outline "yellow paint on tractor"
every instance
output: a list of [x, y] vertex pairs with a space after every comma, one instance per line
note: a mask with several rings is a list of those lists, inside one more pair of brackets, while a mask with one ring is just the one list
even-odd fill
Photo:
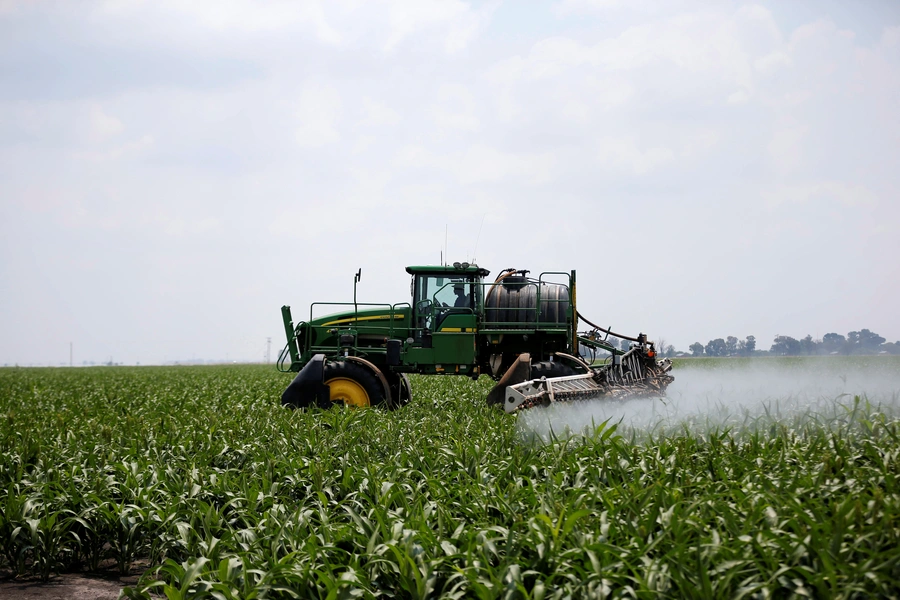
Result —
[[356, 407], [366, 407], [370, 406], [370, 399], [364, 388], [357, 381], [349, 378], [340, 377], [329, 380], [327, 383], [330, 389], [330, 400], [333, 402], [342, 402], [344, 405]]
[[357, 317], [359, 318], [354, 317], [344, 318], [324, 323], [319, 326], [327, 326], [350, 323], [353, 322], [380, 320], [390, 320], [392, 317], [396, 320], [402, 320], [404, 315], [392, 315], [389, 314], [385, 315], [380, 315]]

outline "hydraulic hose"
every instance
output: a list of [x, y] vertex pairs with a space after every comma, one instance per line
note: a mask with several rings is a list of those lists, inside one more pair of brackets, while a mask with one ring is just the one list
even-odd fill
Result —
[[501, 283], [503, 279], [516, 273], [518, 271], [514, 268], [510, 268], [503, 271], [499, 273], [494, 282], [489, 289], [486, 295], [484, 301], [487, 305], [488, 300], [496, 286]]
[[601, 327], [593, 323], [576, 311], [577, 317], [595, 329], [624, 340], [640, 343], [640, 340], [636, 338], [623, 335], [613, 332], [609, 329]]

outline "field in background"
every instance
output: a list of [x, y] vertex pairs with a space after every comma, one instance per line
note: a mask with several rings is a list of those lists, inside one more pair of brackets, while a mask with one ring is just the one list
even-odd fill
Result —
[[[762, 597], [794, 593], [820, 597], [897, 596], [900, 577], [900, 421], [897, 406], [900, 364], [893, 356], [823, 359], [693, 359], [677, 363], [669, 400], [632, 402], [599, 412], [582, 406], [550, 418], [550, 410], [514, 417], [486, 408], [483, 399], [492, 382], [445, 377], [413, 377], [414, 402], [399, 411], [287, 411], [277, 404], [289, 378], [262, 366], [64, 369], [0, 369], [0, 530], [3, 570], [47, 576], [67, 569], [95, 570], [112, 560], [124, 572], [138, 559], [152, 562], [143, 580], [125, 592], [130, 597], [194, 598], [431, 596], [551, 598], [572, 594], [582, 596]], [[822, 384], [802, 395], [803, 381]]]

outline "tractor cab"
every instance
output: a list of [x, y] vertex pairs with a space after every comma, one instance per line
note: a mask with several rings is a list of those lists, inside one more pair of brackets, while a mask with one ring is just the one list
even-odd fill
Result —
[[471, 368], [475, 361], [475, 338], [479, 317], [483, 312], [483, 278], [489, 274], [488, 270], [466, 263], [455, 263], [447, 266], [411, 266], [406, 269], [412, 276], [411, 288], [412, 298], [411, 341], [409, 361], [421, 364], [434, 364], [434, 372], [445, 372], [448, 368], [455, 372]]

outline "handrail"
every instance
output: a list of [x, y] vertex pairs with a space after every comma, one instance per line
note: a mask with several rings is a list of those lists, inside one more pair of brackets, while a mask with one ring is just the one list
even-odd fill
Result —
[[[310, 306], [310, 321], [314, 320], [313, 313], [313, 308], [316, 306], [361, 306], [377, 308], [383, 308], [385, 307], [391, 310], [393, 316], [393, 305], [385, 303], [357, 303], [355, 304], [351, 302], [313, 302]], [[321, 315], [323, 317], [329, 315]]]
[[284, 362], [285, 358], [289, 355], [289, 342], [285, 344], [285, 345], [279, 353], [278, 357], [276, 361], [276, 370], [283, 373], [290, 372], [290, 368], [286, 369], [284, 367]]
[[[543, 303], [562, 304], [571, 303], [571, 293], [567, 293], [565, 297], [553, 299], [544, 299], [542, 295], [542, 288], [543, 284], [558, 285], [570, 290], [569, 286], [563, 284], [540, 279], [546, 274], [560, 274], [568, 276], [567, 273], [548, 272], [541, 274], [541, 278], [528, 280], [520, 285], [524, 286], [535, 286], [535, 304], [531, 307], [508, 307], [501, 309], [497, 307], [488, 309], [486, 304], [487, 298], [486, 294], [482, 313], [487, 314], [487, 310], [500, 310], [517, 314], [530, 312], [534, 313], [534, 321], [490, 321], [484, 320], [481, 324], [481, 330], [496, 332], [504, 331], [517, 332], [533, 329], [568, 329], [568, 326], [557, 321], [545, 321], [539, 320]], [[489, 286], [502, 285], [502, 284], [486, 282], [474, 285]], [[530, 326], [523, 328], [523, 324]]]
[[[392, 337], [395, 327], [397, 321], [402, 321], [406, 315], [397, 311], [398, 307], [406, 306], [412, 308], [409, 303], [404, 302], [392, 304], [382, 303], [356, 303], [356, 304], [345, 302], [315, 302], [310, 305], [310, 321], [313, 321], [313, 315], [314, 307], [319, 306], [330, 306], [334, 307], [347, 306], [361, 306], [365, 307], [386, 309], [389, 315], [388, 324], [386, 328], [389, 337]], [[360, 316], [356, 307], [352, 315], [341, 317], [340, 320], [347, 321], [346, 325], [358, 325], [361, 320], [369, 320], [367, 315]], [[367, 327], [375, 329], [381, 329], [380, 325], [372, 324], [368, 324]], [[323, 325], [313, 325], [318, 328], [326, 327]], [[320, 319], [329, 316], [323, 314]]]
[[[517, 314], [530, 312], [534, 314], [534, 321], [521, 320], [517, 321], [489, 321], [482, 319], [478, 329], [495, 333], [507, 332], [514, 333], [533, 330], [569, 330], [569, 325], [555, 321], [541, 321], [540, 317], [542, 302], [561, 304], [570, 303], [570, 293], [563, 298], [542, 300], [541, 289], [542, 284], [560, 285], [568, 289], [570, 288], [564, 284], [540, 280], [528, 280], [521, 286], [532, 286], [536, 288], [534, 307], [509, 307], [502, 309], [508, 313], [513, 312]], [[448, 287], [457, 283], [449, 282], [443, 285], [434, 292], [430, 300], [431, 304], [431, 318], [436, 319], [443, 311], [454, 310], [456, 314], [466, 314], [470, 313], [479, 316], [479, 307], [460, 307], [444, 306], [438, 307], [438, 294]], [[466, 285], [480, 286], [482, 290], [482, 301], [481, 312], [482, 316], [487, 312], [486, 301], [488, 295], [484, 293], [484, 288], [489, 285], [492, 289], [495, 285], [502, 285], [495, 282], [467, 282]], [[541, 278], [545, 275], [570, 275], [563, 272], [547, 272], [541, 274]], [[411, 331], [417, 331], [425, 328], [412, 326]]]

